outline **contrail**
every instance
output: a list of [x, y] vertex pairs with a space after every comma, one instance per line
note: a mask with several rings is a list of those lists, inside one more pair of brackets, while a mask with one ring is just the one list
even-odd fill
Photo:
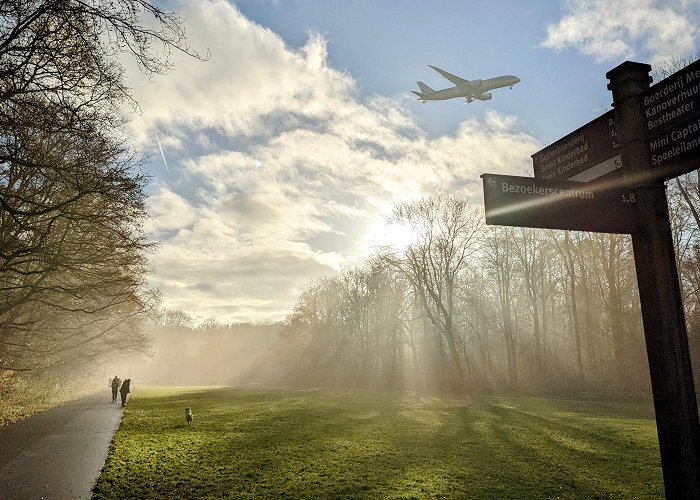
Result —
[[157, 142], [163, 161], [167, 171], [169, 174], [169, 169], [167, 163], [159, 137], [157, 133], [157, 131], [155, 134]]

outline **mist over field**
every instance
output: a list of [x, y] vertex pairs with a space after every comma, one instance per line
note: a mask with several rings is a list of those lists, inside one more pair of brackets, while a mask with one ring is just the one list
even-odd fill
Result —
[[681, 0], [562, 0], [558, 2], [443, 2], [416, 10], [400, 0], [334, 2], [247, 0], [1, 0], [0, 5], [0, 436], [0, 490], [13, 497], [174, 498], [226, 497], [309, 498], [497, 498], [700, 497], [700, 435], [696, 393], [700, 386], [700, 169], [700, 2]]
[[[669, 71], [696, 47], [698, 10], [691, 2], [640, 2], [633, 16], [623, 3], [564, 2], [560, 5], [509, 6], [517, 15], [504, 18], [498, 10], [478, 5], [479, 15], [462, 16], [458, 7], [433, 11], [434, 19], [384, 2], [371, 10], [297, 3], [169, 2], [176, 14], [147, 3], [131, 10], [132, 1], [101, 2], [78, 24], [59, 6], [49, 14], [61, 20], [61, 38], [77, 44], [55, 44], [43, 20], [23, 31], [11, 28], [33, 18], [37, 2], [11, 1], [0, 10], [0, 103], [0, 388], [8, 401], [65, 400], [90, 390], [105, 390], [109, 377], [132, 378], [135, 390], [142, 384], [366, 388], [427, 393], [489, 393], [649, 399], [650, 385], [631, 244], [629, 236], [484, 226], [481, 173], [531, 174], [531, 154], [609, 107], [610, 93], [600, 79], [622, 58], [640, 56]], [[700, 188], [696, 171], [667, 184], [673, 232], [696, 385], [700, 371]], [[420, 78], [441, 89], [447, 74], [473, 83], [517, 74], [491, 94], [465, 94], [466, 107], [458, 101], [420, 104], [409, 91]], [[401, 50], [375, 50], [394, 46], [381, 36], [404, 40]], [[490, 50], [461, 51], [489, 38]], [[101, 10], [113, 13], [128, 29], [117, 28]]]
[[166, 325], [153, 325], [147, 330], [152, 339], [149, 357], [139, 359], [131, 368], [131, 372], [136, 380], [149, 385], [200, 386], [210, 385], [214, 386], [237, 385], [256, 381], [242, 379], [242, 375], [259, 359], [267, 355], [270, 348], [275, 344], [284, 325], [280, 323], [269, 323], [253, 324], [249, 323], [229, 325], [211, 322], [195, 327], [191, 321], [179, 324], [172, 319], [183, 319], [183, 315], [169, 314], [170, 322]]

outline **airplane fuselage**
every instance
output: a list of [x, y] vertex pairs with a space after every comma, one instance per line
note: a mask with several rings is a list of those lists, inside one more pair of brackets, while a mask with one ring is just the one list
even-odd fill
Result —
[[505, 75], [497, 77], [483, 80], [475, 80], [463, 85], [458, 85], [454, 87], [435, 91], [422, 97], [425, 100], [444, 100], [463, 97], [466, 98], [475, 97], [495, 89], [505, 87], [510, 87], [521, 80], [513, 75]]

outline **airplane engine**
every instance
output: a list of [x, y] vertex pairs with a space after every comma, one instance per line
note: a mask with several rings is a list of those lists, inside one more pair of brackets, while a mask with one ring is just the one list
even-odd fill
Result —
[[492, 99], [492, 94], [488, 92], [484, 93], [481, 93], [483, 94], [476, 96], [476, 98], [482, 101], [484, 101]]

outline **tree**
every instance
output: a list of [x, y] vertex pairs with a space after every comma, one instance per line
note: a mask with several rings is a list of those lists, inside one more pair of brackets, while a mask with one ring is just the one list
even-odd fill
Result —
[[548, 253], [542, 231], [530, 228], [517, 228], [512, 234], [516, 240], [514, 247], [518, 262], [517, 270], [521, 274], [529, 305], [533, 324], [533, 336], [535, 343], [535, 355], [538, 372], [540, 376], [544, 376], [545, 370], [541, 322], [542, 312], [539, 307], [538, 298], [544, 275], [547, 269], [547, 259]]
[[458, 300], [459, 316], [463, 332], [465, 347], [465, 356], [468, 356], [467, 346], [471, 346], [474, 339], [479, 354], [481, 386], [491, 387], [496, 376], [494, 365], [495, 350], [492, 339], [492, 333], [496, 324], [495, 318], [495, 308], [488, 290], [490, 285], [484, 273], [479, 269], [471, 269], [461, 281], [459, 289]]
[[[0, 359], [4, 368], [20, 366], [38, 367], [67, 360], [58, 356], [78, 353], [82, 344], [88, 359], [101, 351], [92, 347], [98, 339], [114, 347], [123, 345], [118, 336], [137, 314], [146, 311], [153, 302], [151, 293], [145, 289], [144, 276], [146, 272], [145, 253], [150, 246], [140, 227], [146, 215], [141, 177], [131, 175], [131, 166], [125, 162], [120, 148], [111, 141], [78, 137], [65, 133], [45, 135], [38, 131], [22, 140], [23, 149], [17, 160], [3, 164], [2, 178], [8, 180], [3, 193], [14, 209], [2, 213], [0, 249], [0, 322]], [[140, 340], [126, 343], [131, 348], [145, 344]], [[81, 196], [75, 196], [83, 185], [91, 186]], [[133, 340], [135, 333], [121, 336]], [[39, 168], [27, 168], [41, 164]]]
[[[122, 52], [129, 52], [142, 70], [148, 73], [163, 73], [169, 68], [168, 57], [171, 50], [180, 50], [199, 58], [185, 43], [184, 32], [177, 16], [143, 0], [5, 0], [0, 5], [0, 138], [0, 164], [4, 169], [0, 194], [0, 208], [11, 215], [42, 216], [69, 203], [94, 193], [97, 188], [91, 184], [90, 171], [75, 172], [71, 167], [80, 165], [80, 159], [54, 153], [48, 157], [41, 154], [42, 144], [54, 145], [56, 141], [75, 141], [91, 145], [104, 144], [100, 152], [106, 152], [110, 161], [114, 159], [113, 144], [124, 144], [114, 133], [122, 122], [118, 109], [126, 99], [133, 103], [123, 82], [123, 70], [115, 56]], [[54, 181], [72, 182], [70, 195], [56, 199], [42, 195], [29, 206], [16, 206], [26, 198], [12, 197], [12, 189], [17, 181], [13, 176], [18, 170], [25, 177], [37, 178], [50, 185]], [[142, 17], [149, 13], [157, 22], [153, 29]], [[105, 166], [110, 162], [97, 155], [91, 163]], [[159, 52], [154, 49], [155, 42], [163, 47]]]
[[518, 341], [517, 330], [513, 323], [513, 304], [515, 296], [515, 284], [516, 263], [514, 230], [509, 227], [496, 227], [489, 230], [485, 239], [483, 260], [489, 275], [494, 282], [496, 305], [500, 314], [500, 327], [504, 340], [506, 353], [509, 389], [514, 392], [518, 387], [518, 378], [517, 347]]
[[[129, 51], [145, 73], [161, 73], [168, 69], [168, 52], [175, 49], [198, 56], [186, 46], [179, 18], [141, 0], [7, 0], [0, 3], [0, 299], [0, 368], [8, 370], [87, 362], [120, 346], [137, 351], [146, 345], [136, 320], [155, 303], [155, 295], [145, 288], [146, 254], [149, 247], [141, 227], [146, 215], [143, 187], [146, 179], [138, 173], [139, 160], [119, 134], [122, 121], [117, 109], [126, 101], [132, 102], [122, 79], [123, 70], [115, 56]], [[148, 13], [157, 21], [154, 29], [141, 17]]]
[[582, 348], [582, 338], [578, 311], [577, 288], [578, 283], [576, 269], [576, 262], [574, 258], [572, 239], [569, 230], [564, 231], [563, 242], [554, 237], [552, 238], [563, 261], [568, 284], [567, 288], [568, 292], [568, 301], [571, 313], [571, 324], [575, 340], [576, 362], [578, 369], [579, 383], [582, 387], [585, 381]]
[[[643, 393], [648, 387], [648, 379], [647, 370], [641, 368], [646, 366], [641, 340], [641, 314], [634, 270], [630, 237], [626, 235], [597, 233], [592, 237], [597, 254], [596, 259], [602, 272], [599, 278], [599, 288], [607, 319], [607, 330], [612, 341], [615, 361], [622, 389], [630, 393]], [[634, 339], [634, 333], [639, 335], [638, 340]]]
[[396, 205], [390, 220], [395, 223], [406, 224], [415, 232], [417, 242], [407, 247], [402, 255], [386, 256], [386, 262], [405, 276], [414, 288], [425, 313], [447, 344], [457, 388], [465, 382], [457, 345], [455, 294], [458, 276], [469, 265], [469, 258], [478, 250], [478, 239], [481, 226], [481, 214], [466, 201], [448, 197], [433, 196], [411, 203], [403, 203]]
[[[148, 74], [167, 72], [170, 66], [168, 56], [175, 49], [199, 58], [200, 56], [185, 43], [185, 33], [180, 20], [175, 13], [166, 11], [150, 2], [143, 0], [4, 0], [0, 6], [0, 102], [10, 102], [36, 94], [62, 107], [82, 108], [87, 115], [97, 105], [118, 103], [129, 96], [121, 80], [122, 69], [115, 57], [120, 53], [131, 53], [141, 70]], [[153, 17], [154, 23], [145, 22], [147, 16]]]

